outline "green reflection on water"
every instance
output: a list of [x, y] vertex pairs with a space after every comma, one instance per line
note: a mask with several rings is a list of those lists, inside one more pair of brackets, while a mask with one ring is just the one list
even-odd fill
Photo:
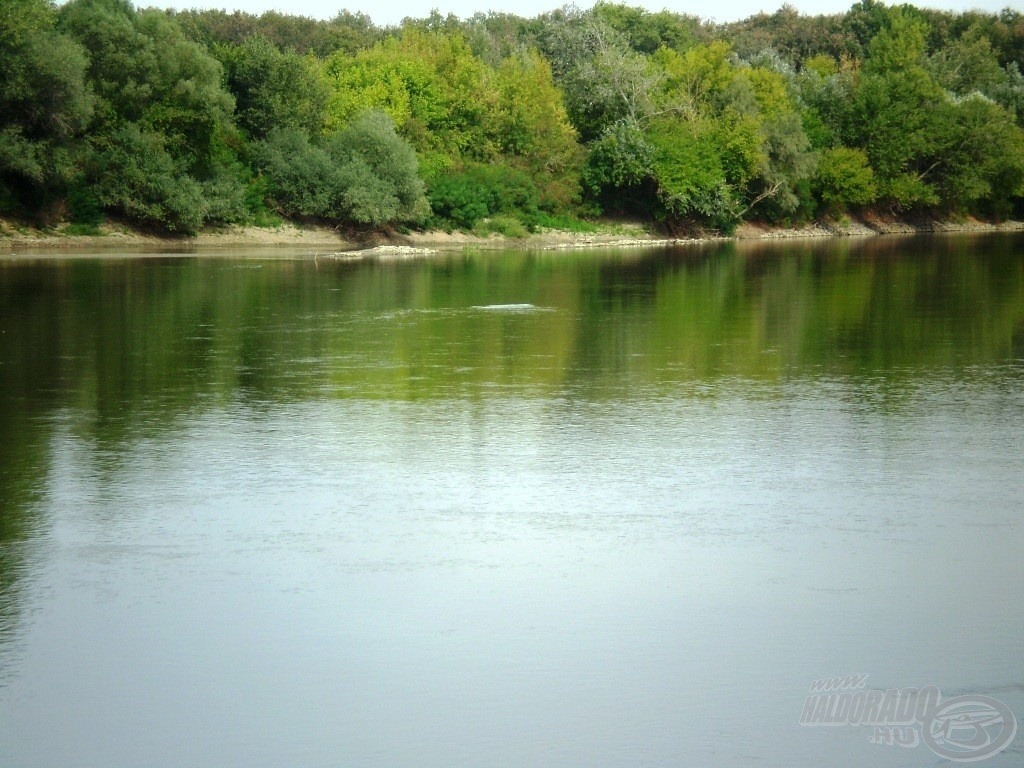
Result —
[[[517, 497], [534, 511], [570, 504], [589, 481], [614, 492], [608, 514], [618, 514], [635, 489], [657, 488], [667, 465], [683, 465], [652, 503], [710, 484], [712, 494], [692, 501], [683, 524], [708, 536], [687, 552], [740, 532], [743, 560], [786, 527], [823, 526], [796, 543], [858, 542], [858, 526], [876, 524], [894, 529], [857, 546], [887, 556], [909, 547], [910, 585], [927, 585], [923, 627], [948, 626], [948, 597], [930, 568], [971, 579], [972, 568], [948, 558], [948, 542], [974, 550], [965, 563], [994, 561], [1000, 573], [1013, 556], [1014, 440], [1024, 373], [1024, 237], [1005, 236], [844, 240], [619, 252], [498, 253], [382, 263], [261, 257], [0, 260], [0, 681], [21, 637], [18, 622], [44, 604], [39, 590], [66, 588], [51, 643], [77, 649], [76, 590], [85, 592], [84, 611], [96, 608], [99, 593], [138, 578], [143, 587], [113, 607], [100, 604], [100, 625], [112, 618], [141, 619], [177, 632], [188, 598], [157, 607], [161, 620], [134, 605], [166, 585], [159, 576], [196, 566], [192, 588], [228, 571], [262, 603], [257, 560], [281, 558], [314, 582], [333, 555], [313, 558], [302, 544], [317, 537], [327, 498], [376, 483], [355, 516], [333, 529], [338, 555], [352, 547], [352, 565], [403, 554], [388, 542], [407, 524], [423, 527], [409, 547], [452, 539], [440, 558], [462, 555], [459, 545], [504, 531], [519, 538], [507, 551], [517, 556], [537, 544], [562, 563], [560, 518], [549, 537], [491, 521], [507, 467], [522, 469], [513, 482], [540, 487]], [[412, 514], [361, 515], [392, 494], [403, 501], [420, 480], [408, 467], [430, 470], [423, 483], [479, 477], [483, 486], [464, 500], [477, 516], [422, 502]], [[330, 457], [308, 478], [313, 497], [282, 543], [262, 547], [289, 517], [276, 507], [300, 485], [291, 483], [325, 446]], [[826, 603], [874, 610], [891, 586], [868, 579], [841, 586], [867, 590], [848, 604], [830, 595]], [[565, 478], [565, 469], [547, 464], [579, 439], [610, 450], [579, 451], [563, 496], [547, 497]], [[221, 565], [216, 548], [248, 533], [252, 522], [263, 542]], [[150, 571], [158, 545], [178, 534], [179, 514], [193, 540], [212, 541], [208, 550], [185, 541]], [[299, 616], [318, 612], [345, 572], [307, 602], [288, 591]], [[652, 538], [676, 530], [667, 520], [637, 515], [639, 532]], [[288, 434], [269, 429], [260, 451], [234, 450], [241, 442], [296, 416]], [[571, 522], [574, 534], [607, 523], [598, 504]], [[925, 494], [929, 479], [960, 473], [963, 458], [973, 458], [964, 480]], [[933, 524], [931, 503], [949, 489], [964, 496]], [[867, 492], [852, 504], [825, 505], [831, 523], [814, 518], [821, 499]], [[902, 472], [911, 480], [895, 487], [893, 506], [864, 517]], [[529, 455], [547, 425], [582, 420]], [[807, 456], [828, 446], [835, 424], [847, 445], [808, 465]], [[94, 550], [127, 542], [140, 551], [97, 559]], [[329, 443], [347, 428], [359, 439], [333, 454]], [[804, 585], [773, 591], [796, 603], [809, 598]], [[841, 431], [850, 410], [871, 411], [868, 421]], [[775, 489], [764, 477], [808, 486], [805, 494]], [[456, 429], [433, 440], [428, 432], [454, 414]], [[848, 560], [846, 574], [880, 561], [860, 554]], [[158, 515], [133, 529], [130, 519], [152, 503]], [[765, 573], [765, 562], [730, 575], [745, 593], [745, 573]], [[362, 452], [389, 443], [393, 451], [349, 465]], [[941, 424], [904, 417], [937, 406]], [[976, 625], [996, 638], [1011, 617]], [[746, 482], [744, 493], [722, 501], [735, 475]], [[788, 428], [791, 408], [797, 412], [786, 440], [765, 439], [765, 433]], [[660, 557], [656, 547], [626, 545], [635, 557]], [[266, 490], [271, 500], [252, 517], [247, 505]], [[980, 425], [998, 424], [1002, 408], [1009, 426], [986, 437]], [[469, 446], [427, 462], [417, 453]], [[960, 523], [974, 517], [973, 507], [988, 508], [979, 527]], [[635, 420], [626, 428], [586, 412]], [[973, 413], [959, 402], [975, 395], [984, 407]], [[944, 634], [929, 652], [947, 660]], [[116, 698], [81, 682], [89, 698]], [[972, 569], [983, 592], [992, 572]], [[781, 453], [803, 443], [809, 447], [790, 461]], [[453, 454], [458, 465], [449, 476], [438, 470]], [[230, 504], [225, 527], [208, 526]], [[853, 408], [831, 408], [833, 398], [854, 400]], [[330, 482], [331, 472], [349, 466], [353, 474]], [[1005, 614], [998, 592], [984, 603]], [[162, 645], [146, 641], [135, 662]], [[224, 425], [233, 426], [219, 442], [208, 437]], [[925, 452], [907, 457], [903, 450], [920, 442]], [[690, 434], [704, 451], [686, 454]], [[716, 507], [732, 504], [719, 526]], [[650, 458], [654, 472], [635, 473]]]
[[[934, 369], [961, 369], [1022, 358], [1024, 274], [1020, 237], [1001, 236], [820, 241], [773, 247], [721, 247], [621, 253], [500, 253], [391, 263], [211, 258], [183, 259], [5, 261], [0, 269], [2, 413], [7, 433], [26, 431], [10, 421], [59, 406], [88, 415], [98, 440], [120, 439], [122, 432], [158, 428], [188, 409], [240, 399], [266, 403], [326, 396], [380, 398], [482, 397], [498, 387], [525, 393], [608, 397], [695, 382], [712, 384], [737, 378], [765, 382], [821, 376], [912, 378]], [[536, 311], [479, 309], [495, 304], [533, 304]]]
[[[243, 257], [0, 260], [0, 612], [10, 610], [35, 526], [33, 509], [49, 470], [48, 441], [60, 417], [93, 446], [93, 461], [114, 471], [121, 451], [132, 439], [166, 430], [187, 415], [233, 402], [268, 409], [281, 402], [321, 398], [482, 399], [504, 395], [592, 399], [647, 398], [735, 394], [738, 388], [819, 379], [881, 382], [894, 396], [869, 402], [869, 407], [899, 407], [899, 389], [934, 374], [961, 376], [995, 365], [1019, 368], [1024, 355], [1024, 243], [1020, 236], [797, 241], [774, 246], [737, 244], [655, 251], [490, 253], [391, 263]], [[508, 303], [537, 309], [483, 309]]]

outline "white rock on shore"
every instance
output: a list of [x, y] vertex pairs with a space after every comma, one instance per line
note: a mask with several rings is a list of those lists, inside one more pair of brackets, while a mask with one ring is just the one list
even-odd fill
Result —
[[434, 254], [439, 252], [435, 249], [420, 247], [414, 247], [402, 245], [381, 245], [365, 249], [327, 254], [329, 258], [348, 260], [366, 258], [400, 258]]

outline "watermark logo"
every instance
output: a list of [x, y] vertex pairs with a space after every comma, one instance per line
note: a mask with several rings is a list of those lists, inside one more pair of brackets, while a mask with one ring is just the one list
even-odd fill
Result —
[[1005, 749], [1015, 737], [1017, 724], [1014, 714], [1003, 702], [990, 697], [967, 695], [946, 699], [932, 712], [930, 721], [923, 725], [922, 738], [925, 744], [939, 756], [958, 762], [972, 762], [985, 759]]
[[819, 680], [812, 682], [800, 719], [801, 726], [868, 726], [872, 728], [871, 743], [914, 748], [922, 742], [938, 756], [956, 762], [975, 762], [991, 757], [1005, 749], [1015, 738], [1017, 727], [1015, 715], [1003, 702], [987, 696], [967, 695], [944, 698], [936, 686], [876, 690], [867, 688], [867, 674]]

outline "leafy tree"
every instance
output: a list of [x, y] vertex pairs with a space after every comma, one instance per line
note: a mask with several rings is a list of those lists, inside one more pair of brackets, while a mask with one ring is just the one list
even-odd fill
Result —
[[652, 13], [641, 8], [631, 7], [622, 3], [614, 3], [602, 0], [594, 6], [592, 13], [595, 18], [624, 37], [631, 49], [642, 54], [652, 54], [661, 48], [682, 49], [692, 44], [701, 26], [700, 20], [695, 17], [675, 14], [667, 11]]
[[0, 10], [0, 67], [5, 75], [0, 80], [0, 119], [3, 125], [15, 127], [28, 139], [65, 139], [82, 130], [91, 116], [92, 101], [85, 84], [86, 57], [82, 47], [63, 37], [54, 29], [55, 17], [49, 4], [43, 0], [6, 0]]
[[207, 9], [168, 12], [180, 25], [188, 38], [212, 49], [219, 45], [239, 46], [252, 36], [263, 36], [283, 51], [292, 51], [301, 55], [312, 54], [322, 58], [340, 51], [351, 56], [381, 40], [384, 32], [374, 26], [369, 16], [361, 13], [353, 14], [344, 10], [332, 19], [327, 21], [269, 11], [258, 16], [245, 12]]
[[930, 154], [941, 140], [942, 128], [940, 118], [945, 102], [944, 92], [926, 69], [925, 50], [926, 27], [920, 20], [903, 11], [892, 11], [889, 15], [890, 24], [869, 43], [869, 55], [847, 111], [843, 140], [846, 145], [865, 149], [876, 175], [880, 197], [899, 209], [936, 205], [939, 201], [933, 178], [936, 165]]
[[842, 27], [844, 31], [851, 39], [855, 45], [853, 57], [857, 59], [864, 59], [867, 54], [869, 44], [889, 24], [889, 11], [881, 0], [858, 0], [842, 18]]
[[804, 16], [796, 8], [787, 3], [771, 14], [761, 13], [743, 20], [718, 27], [713, 31], [716, 38], [728, 42], [741, 58], [748, 59], [767, 48], [774, 49], [788, 63], [793, 64], [810, 57], [825, 54], [836, 58], [860, 56], [862, 51], [857, 39], [845, 26], [846, 17], [837, 15]]
[[59, 10], [60, 28], [87, 48], [90, 56], [88, 79], [97, 96], [97, 130], [101, 132], [119, 127], [128, 122], [138, 123], [144, 132], [154, 131], [163, 134], [165, 150], [184, 163], [190, 171], [202, 174], [207, 170], [216, 125], [228, 121], [234, 102], [221, 86], [222, 68], [202, 47], [186, 39], [177, 25], [163, 13], [155, 10], [136, 12], [127, 0], [73, 0]]
[[654, 61], [664, 74], [656, 104], [659, 113], [676, 113], [691, 119], [702, 113], [720, 111], [725, 108], [735, 95], [732, 91], [737, 72], [732, 60], [732, 50], [728, 44], [718, 41], [709, 44], [694, 46], [682, 54], [668, 49], [661, 49], [653, 56]]
[[282, 52], [263, 35], [256, 35], [247, 39], [239, 46], [227, 49], [225, 57], [227, 84], [236, 101], [236, 122], [254, 139], [264, 139], [273, 128], [284, 129], [298, 128], [315, 137], [322, 132], [329, 90], [321, 75], [318, 63], [314, 59], [303, 57], [291, 51]]
[[488, 84], [488, 71], [485, 64], [473, 54], [463, 36], [408, 29], [398, 38], [391, 38], [353, 57], [334, 55], [326, 62], [326, 73], [332, 89], [328, 110], [328, 129], [336, 129], [348, 123], [359, 113], [368, 110], [381, 110], [393, 119], [401, 135], [413, 144], [428, 174], [450, 167], [463, 159], [489, 159], [495, 155], [494, 145], [486, 133], [487, 117], [493, 108], [494, 91]]
[[968, 211], [982, 209], [1000, 216], [1007, 215], [1011, 198], [1024, 195], [1024, 132], [1016, 125], [1011, 113], [979, 94], [974, 94], [964, 99], [949, 102], [939, 116], [943, 130], [932, 150], [934, 183], [941, 198], [949, 207]]
[[608, 47], [614, 47], [624, 50], [628, 48], [625, 39], [592, 13], [585, 12], [572, 5], [567, 5], [540, 18], [541, 24], [537, 34], [537, 44], [540, 51], [550, 62], [555, 80], [559, 83], [570, 73]]
[[645, 135], [643, 128], [635, 121], [620, 121], [606, 129], [600, 138], [592, 144], [583, 175], [583, 181], [588, 193], [606, 209], [623, 211], [631, 208], [648, 211], [657, 191], [654, 181], [654, 148]]
[[630, 49], [625, 38], [594, 14], [567, 8], [552, 17], [539, 38], [541, 49], [550, 62], [555, 79], [563, 93], [569, 118], [583, 141], [590, 141], [598, 137], [607, 127], [622, 119], [643, 119], [652, 112], [654, 95], [661, 79], [661, 72], [647, 58]]
[[86, 58], [83, 48], [54, 30], [54, 14], [50, 5], [42, 0], [6, 0], [0, 7], [0, 115], [0, 211], [32, 211], [59, 194], [75, 174], [70, 155], [73, 140], [87, 125], [92, 113], [92, 99], [85, 84]]
[[992, 91], [989, 95], [998, 103], [1008, 110], [1011, 114], [1015, 115], [1019, 124], [1024, 128], [1024, 74], [1017, 63], [1013, 62], [1005, 67], [1006, 76], [1003, 82], [993, 87]]
[[957, 94], [965, 95], [975, 91], [989, 94], [1005, 80], [1006, 72], [999, 64], [990, 42], [974, 29], [938, 51], [928, 58], [928, 67], [932, 75], [943, 88]]
[[565, 210], [578, 200], [580, 190], [579, 179], [582, 152], [564, 106], [561, 94], [554, 84], [550, 66], [536, 51], [530, 50], [510, 57], [501, 63], [491, 81], [496, 92], [494, 108], [488, 115], [488, 132], [496, 149], [510, 164], [527, 172], [537, 187], [541, 203], [545, 208]]
[[865, 66], [865, 70], [873, 73], [895, 72], [907, 69], [921, 69], [925, 63], [927, 28], [926, 24], [909, 10], [895, 9], [889, 11], [886, 17], [888, 22], [869, 42]]
[[567, 109], [574, 125], [584, 140], [596, 138], [607, 127], [620, 120], [643, 120], [654, 111], [654, 97], [661, 80], [661, 74], [646, 57], [629, 50], [608, 47], [599, 51], [590, 59], [582, 63], [563, 78], [562, 86], [565, 92]]
[[[813, 167], [813, 154], [801, 120], [793, 91], [795, 81], [787, 65], [770, 56], [760, 57], [774, 68], [744, 66], [735, 60], [727, 44], [719, 42], [691, 47], [683, 54], [662, 49], [654, 58], [665, 70], [665, 85], [658, 102], [662, 114], [677, 114], [691, 123], [691, 133], [713, 153], [714, 163], [705, 165], [702, 171], [688, 156], [683, 167], [692, 169], [705, 181], [695, 181], [694, 189], [717, 190], [714, 195], [700, 195], [698, 204], [683, 207], [689, 214], [708, 212], [714, 200], [724, 207], [710, 216], [719, 228], [742, 212], [753, 211], [772, 220], [790, 217], [801, 205], [805, 183]], [[677, 153], [682, 135], [670, 131], [668, 144]], [[713, 166], [723, 177], [709, 183], [707, 173]]]
[[137, 224], [154, 227], [170, 234], [181, 235], [195, 234], [205, 220], [206, 206], [200, 184], [181, 169], [166, 148], [164, 135], [153, 131], [145, 131], [136, 124], [128, 124], [107, 135], [99, 142], [89, 162], [88, 175], [95, 180], [93, 187], [103, 207], [118, 211]]
[[483, 218], [498, 215], [512, 215], [532, 225], [539, 213], [536, 189], [526, 174], [508, 166], [497, 165], [470, 164], [459, 170], [440, 176], [431, 182], [428, 194], [436, 222], [443, 226], [450, 225], [471, 230]]
[[928, 60], [928, 69], [939, 85], [954, 94], [963, 97], [975, 93], [979, 93], [995, 101], [1019, 119], [1024, 119], [1024, 80], [1017, 62], [1012, 62], [1002, 67], [988, 38], [983, 35], [978, 27], [972, 27], [964, 35], [935, 52]]
[[499, 67], [502, 62], [522, 51], [536, 48], [536, 32], [537, 24], [510, 13], [490, 11], [486, 13], [477, 12], [462, 25], [462, 31], [473, 54], [493, 68]]
[[814, 189], [825, 211], [831, 213], [841, 213], [852, 207], [864, 206], [873, 203], [877, 196], [877, 186], [866, 153], [862, 150], [842, 147], [825, 150], [820, 157], [813, 181]]
[[341, 207], [345, 218], [360, 224], [382, 225], [399, 222], [421, 222], [429, 212], [424, 185], [418, 174], [417, 158], [411, 146], [397, 135], [394, 125], [388, 116], [379, 112], [368, 112], [360, 115], [349, 125], [329, 139], [326, 152], [338, 166], [341, 185]]
[[990, 41], [1000, 64], [1004, 67], [1014, 62], [1024, 61], [1024, 13], [1008, 6], [997, 14], [969, 11], [962, 14], [944, 14], [934, 11], [930, 13], [933, 28], [945, 27], [945, 37], [936, 40], [936, 48], [944, 47], [953, 39], [977, 31]]
[[284, 215], [373, 225], [422, 220], [428, 213], [423, 184], [417, 173], [417, 161], [412, 148], [398, 136], [390, 119], [382, 113], [365, 113], [358, 116], [352, 123], [328, 138], [323, 146], [313, 145], [305, 133], [297, 129], [276, 129], [255, 146], [257, 162], [268, 181], [268, 190], [278, 210]]
[[679, 226], [704, 225], [727, 232], [731, 231], [739, 217], [740, 204], [727, 180], [713, 126], [696, 123], [663, 119], [656, 122], [647, 133], [654, 150], [654, 173], [661, 207], [659, 214], [673, 230]]
[[217, 225], [250, 223], [266, 210], [262, 204], [254, 206], [252, 200], [248, 199], [249, 191], [253, 183], [252, 169], [242, 160], [241, 155], [245, 148], [240, 132], [231, 126], [220, 125], [213, 138], [208, 172], [200, 182], [205, 203], [205, 221]]
[[207, 220], [234, 220], [242, 192], [241, 182], [217, 162], [217, 137], [229, 124], [234, 100], [221, 88], [222, 66], [197, 43], [189, 41], [172, 18], [157, 10], [137, 12], [127, 0], [73, 0], [58, 11], [58, 28], [89, 50], [87, 80], [96, 96], [96, 109], [90, 131], [83, 174], [104, 207], [134, 221], [177, 234], [192, 234]]
[[339, 170], [326, 151], [312, 144], [307, 134], [299, 129], [273, 129], [265, 139], [254, 144], [253, 153], [257, 165], [266, 178], [268, 193], [277, 211], [285, 216], [295, 218], [337, 218], [341, 212], [338, 199], [342, 185]]
[[[795, 81], [784, 65], [782, 71], [760, 67], [743, 68], [738, 74], [731, 90], [733, 104], [726, 109], [745, 115], [746, 120], [756, 124], [760, 140], [757, 155], [748, 150], [746, 164], [752, 171], [745, 185], [746, 209], [770, 220], [787, 219], [809, 201], [802, 199], [810, 190], [805, 184], [814, 168], [815, 160], [794, 96]], [[753, 95], [753, 105], [744, 107], [740, 95], [746, 83]]]
[[814, 208], [809, 199], [809, 188], [807, 184], [818, 160], [812, 152], [799, 115], [794, 111], [784, 111], [765, 120], [760, 127], [762, 142], [763, 162], [753, 184], [749, 185], [747, 191], [748, 198], [747, 209], [774, 221], [788, 219], [802, 207], [806, 210]]
[[849, 69], [840, 69], [834, 60], [826, 58], [814, 58], [806, 61], [796, 80], [797, 96], [802, 106], [801, 116], [805, 132], [812, 147], [817, 150], [829, 149], [840, 145], [849, 119], [849, 105], [852, 99], [855, 82], [854, 72]]

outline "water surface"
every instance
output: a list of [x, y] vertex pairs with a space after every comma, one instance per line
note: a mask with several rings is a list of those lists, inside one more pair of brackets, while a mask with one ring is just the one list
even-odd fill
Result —
[[[1024, 238], [948, 236], [624, 251], [456, 254], [412, 261], [346, 262], [264, 251], [208, 256], [16, 257], [0, 263], [0, 766], [48, 766], [930, 766], [947, 764], [927, 749], [871, 744], [869, 728], [799, 726], [809, 684], [817, 678], [867, 673], [871, 688], [937, 685], [945, 695], [993, 695], [1024, 718], [1024, 442]], [[984, 766], [1024, 764], [1022, 736]]]

